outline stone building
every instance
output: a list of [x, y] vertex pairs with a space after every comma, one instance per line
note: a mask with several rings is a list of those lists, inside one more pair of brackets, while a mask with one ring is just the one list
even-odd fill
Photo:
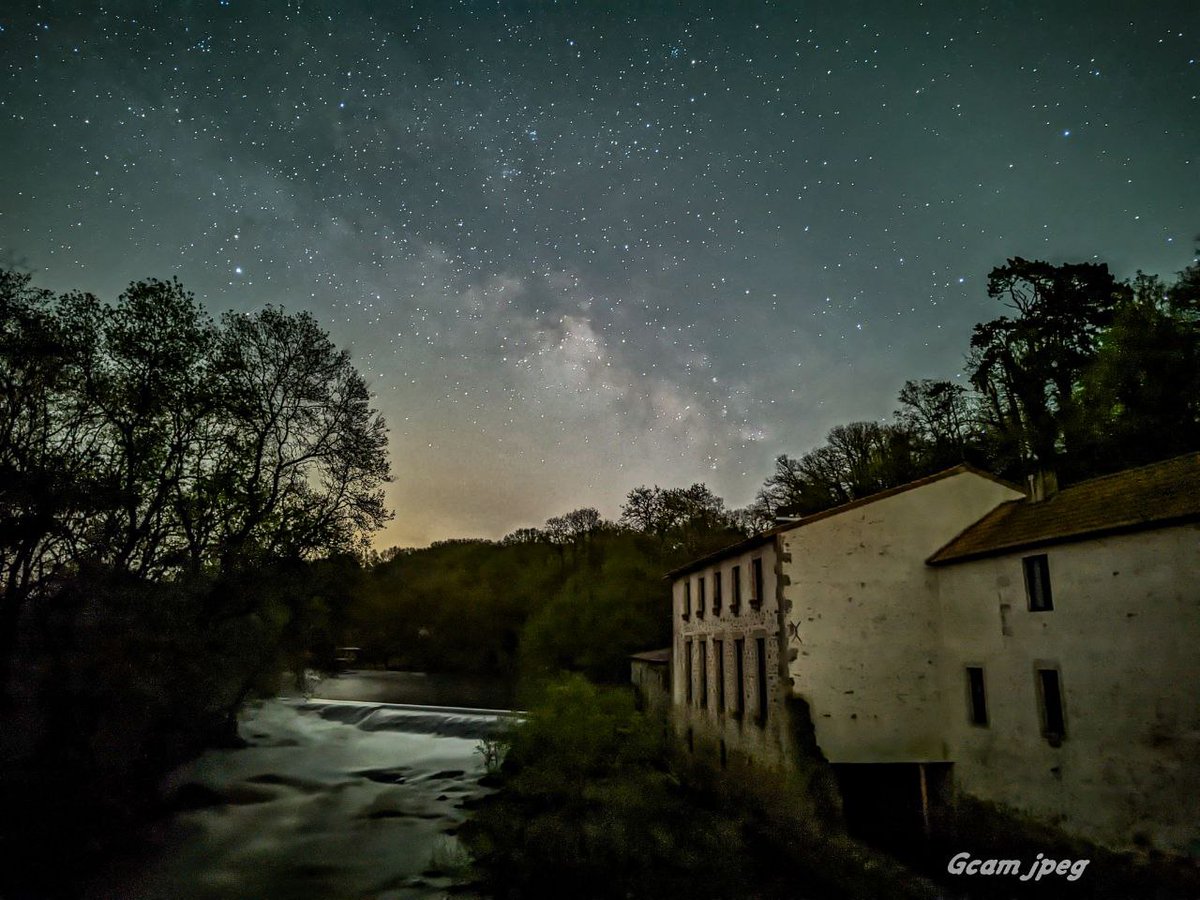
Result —
[[1200, 453], [1056, 490], [1043, 482], [1029, 497], [1015, 486], [966, 465], [784, 525], [668, 573], [673, 583], [672, 717], [686, 739], [726, 758], [738, 754], [766, 766], [784, 766], [799, 752], [797, 729], [805, 729], [838, 777], [848, 815], [856, 803], [889, 798], [912, 815], [896, 818], [896, 828], [928, 827], [930, 805], [960, 791], [1119, 849], [1139, 844], [1195, 855], [1200, 832], [1200, 560]]
[[1103, 844], [1123, 848], [1140, 845], [1200, 857], [1200, 453], [1080, 483], [1037, 502], [1006, 502], [937, 552], [928, 560], [937, 574], [943, 628], [941, 677], [944, 703], [944, 737], [958, 787], [972, 795], [1013, 807]]
[[672, 699], [676, 723], [692, 746], [697, 741], [715, 748], [724, 764], [730, 753], [780, 765], [793, 753], [783, 706], [787, 693], [782, 687], [786, 670], [782, 652], [777, 543], [774, 534], [754, 537], [668, 574], [673, 581]]

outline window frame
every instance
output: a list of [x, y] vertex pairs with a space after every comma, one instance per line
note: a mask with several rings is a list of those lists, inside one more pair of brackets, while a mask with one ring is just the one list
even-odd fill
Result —
[[[1035, 689], [1037, 697], [1040, 733], [1052, 747], [1059, 747], [1065, 741], [1067, 734], [1065, 699], [1061, 669], [1058, 663], [1051, 661], [1035, 661], [1034, 666]], [[1050, 703], [1046, 689], [1048, 681], [1054, 684], [1054, 704]], [[1051, 721], [1051, 712], [1057, 712], [1057, 723]], [[1051, 727], [1057, 724], [1057, 730]]]
[[693, 702], [694, 689], [693, 670], [693, 641], [689, 639], [685, 641], [685, 681], [686, 685], [685, 698], [686, 705], [690, 706]]
[[1047, 554], [1041, 553], [1022, 557], [1022, 564], [1028, 612], [1048, 612], [1054, 610], [1053, 595]]
[[767, 642], [765, 637], [758, 635], [755, 639], [757, 696], [756, 723], [759, 727], [766, 727], [769, 711], [769, 699], [767, 689]]
[[751, 558], [751, 577], [753, 584], [753, 591], [754, 595], [749, 601], [752, 609], [760, 609], [764, 601], [765, 587], [765, 578], [762, 555]]
[[714, 638], [713, 643], [713, 649], [716, 666], [716, 699], [717, 713], [723, 716], [726, 710], [726, 694], [724, 648], [725, 642], [723, 638]]
[[735, 706], [733, 712], [733, 717], [740, 720], [744, 717], [745, 711], [745, 640], [742, 636], [734, 640], [735, 664], [735, 683], [737, 689], [735, 693]]
[[981, 665], [965, 665], [968, 721], [972, 726], [985, 728], [990, 726], [990, 714], [988, 709], [985, 668]]

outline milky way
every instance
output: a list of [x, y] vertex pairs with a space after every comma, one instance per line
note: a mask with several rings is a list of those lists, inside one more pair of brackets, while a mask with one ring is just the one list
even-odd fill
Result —
[[176, 275], [216, 313], [276, 303], [313, 310], [368, 377], [391, 427], [396, 520], [378, 543], [418, 544], [453, 535], [495, 536], [583, 504], [612, 515], [631, 486], [705, 481], [735, 506], [749, 502], [777, 453], [808, 450], [835, 423], [889, 416], [905, 378], [959, 377], [971, 324], [1003, 312], [985, 297], [986, 272], [1009, 256], [1108, 261], [1121, 278], [1139, 268], [1168, 275], [1191, 263], [1200, 220], [1200, 11], [1196, 3], [955, 2], [723, 3], [213, 2], [5, 5], [0, 14], [0, 262], [28, 267], [45, 287], [88, 289], [111, 299], [133, 278]]

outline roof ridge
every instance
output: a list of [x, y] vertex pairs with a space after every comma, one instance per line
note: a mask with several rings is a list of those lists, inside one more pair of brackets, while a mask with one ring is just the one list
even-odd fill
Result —
[[1200, 519], [1200, 450], [1078, 482], [1062, 489], [1044, 501], [1016, 500], [1000, 504], [938, 549], [925, 562], [935, 565], [1012, 552], [1025, 548], [1082, 540], [1092, 536], [1161, 527]]
[[1022, 491], [1020, 487], [967, 462], [963, 461], [953, 466], [889, 488], [802, 516], [794, 521], [783, 523], [692, 560], [666, 573], [663, 578], [671, 579], [703, 567], [713, 560], [749, 550], [758, 545], [768, 543], [776, 536], [821, 520], [899, 495], [909, 490], [922, 487], [959, 474], [970, 474], [990, 480], [1017, 492]]
[[1200, 463], [1200, 451], [1188, 451], [1188, 452], [1164, 459], [1136, 466], [1097, 476], [1073, 483], [1061, 488], [1054, 496], [1099, 482], [1120, 477], [1127, 477], [1133, 473], [1181, 461], [1190, 457], [1196, 458]]

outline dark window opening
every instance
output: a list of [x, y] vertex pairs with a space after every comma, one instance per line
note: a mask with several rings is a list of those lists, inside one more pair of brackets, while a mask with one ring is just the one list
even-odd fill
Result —
[[744, 662], [744, 639], [739, 638], [735, 640], [734, 648], [735, 652], [735, 680], [736, 690], [734, 700], [734, 715], [739, 718], [744, 714], [745, 681]]
[[690, 578], [684, 582], [683, 618], [686, 620], [690, 617], [691, 609], [691, 585]]
[[736, 615], [740, 610], [742, 595], [742, 585], [740, 571], [740, 566], [734, 566], [731, 570], [731, 586], [732, 590], [731, 607], [731, 612]]
[[1053, 605], [1048, 565], [1048, 557], [1044, 554], [1023, 558], [1024, 575], [1028, 601], [1028, 610], [1033, 611], [1049, 611], [1053, 609]]
[[685, 644], [685, 667], [686, 701], [689, 706], [693, 701], [693, 676], [692, 641], [688, 640]]
[[714, 615], [719, 615], [722, 607], [722, 579], [720, 569], [713, 572], [713, 601], [712, 605]]
[[750, 600], [752, 607], [756, 608], [760, 607], [764, 599], [764, 585], [763, 566], [761, 557], [752, 559], [753, 595]]
[[702, 574], [698, 579], [697, 610], [697, 618], [703, 618], [705, 614], [706, 600], [706, 578]]
[[724, 644], [722, 640], [714, 640], [714, 646], [715, 662], [716, 666], [717, 706], [718, 713], [723, 714], [725, 710], [726, 702]]
[[1043, 734], [1052, 746], [1058, 746], [1065, 737], [1065, 720], [1059, 670], [1050, 668], [1038, 668], [1037, 673], [1038, 687], [1042, 719], [1042, 728]]
[[709, 695], [708, 672], [708, 639], [700, 642], [698, 646], [700, 654], [700, 707], [704, 709], [708, 708]]
[[971, 723], [980, 726], [988, 726], [988, 717], [984, 679], [984, 670], [980, 667], [967, 667], [967, 673]]
[[759, 725], [765, 725], [768, 713], [767, 690], [767, 675], [766, 642], [764, 638], [756, 638], [757, 670], [757, 691], [758, 721]]

